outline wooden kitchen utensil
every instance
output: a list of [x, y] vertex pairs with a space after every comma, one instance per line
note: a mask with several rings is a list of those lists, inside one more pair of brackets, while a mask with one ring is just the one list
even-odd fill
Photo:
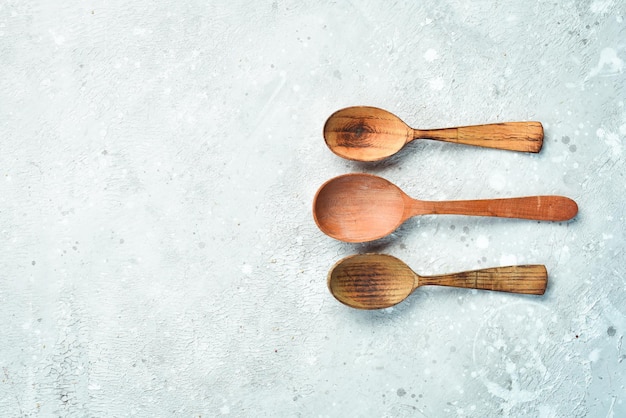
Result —
[[558, 196], [541, 196], [480, 200], [440, 201], [422, 201], [411, 198], [395, 185], [383, 178], [368, 174], [354, 173], [336, 177], [324, 183], [316, 193], [313, 204], [313, 217], [319, 228], [328, 235], [339, 240], [349, 242], [365, 242], [381, 238], [391, 233], [405, 221], [413, 216], [431, 214], [445, 214], [517, 218], [536, 220], [559, 221], [569, 220], [577, 214], [578, 208], [576, 202], [566, 197]]
[[378, 161], [393, 155], [410, 142], [417, 139], [428, 139], [507, 150], [539, 153], [543, 142], [543, 128], [540, 122], [514, 122], [425, 130], [413, 129], [396, 116], [385, 110], [373, 107], [358, 106], [345, 108], [336, 112], [329, 117], [324, 127], [324, 136], [327, 146], [337, 155], [347, 159], [359, 161]]
[[481, 289], [525, 294], [540, 295], [544, 294], [547, 284], [547, 271], [544, 265], [525, 265], [490, 268], [472, 271], [432, 276], [420, 276], [402, 261], [390, 255], [378, 254], [360, 254], [344, 258], [333, 266], [328, 275], [327, 282], [330, 291], [336, 299], [348, 306], [359, 309], [378, 309], [390, 307], [404, 300], [418, 287], [428, 285], [448, 286], [473, 289]]

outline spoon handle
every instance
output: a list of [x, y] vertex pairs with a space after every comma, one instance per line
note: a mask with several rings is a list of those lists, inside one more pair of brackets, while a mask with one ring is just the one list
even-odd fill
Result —
[[572, 218], [578, 213], [578, 207], [575, 201], [569, 198], [561, 196], [531, 196], [528, 197], [475, 200], [443, 201], [421, 201], [412, 199], [412, 203], [410, 208], [411, 216], [430, 214], [443, 214], [500, 217], [550, 221], [564, 221]]
[[543, 128], [541, 122], [511, 122], [459, 127], [442, 129], [422, 130], [413, 129], [413, 139], [430, 139], [476, 146], [516, 151], [531, 152], [536, 153], [540, 151], [543, 143]]
[[520, 265], [518, 266], [498, 267], [450, 274], [424, 277], [420, 276], [418, 278], [416, 287], [426, 285], [450, 286], [453, 287], [499, 291], [526, 294], [543, 295], [547, 285], [547, 271], [544, 265]]

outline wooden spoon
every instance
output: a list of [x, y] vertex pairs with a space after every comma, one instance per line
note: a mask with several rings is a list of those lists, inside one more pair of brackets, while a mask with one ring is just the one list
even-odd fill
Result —
[[328, 235], [339, 240], [349, 242], [365, 242], [381, 238], [391, 233], [410, 217], [429, 214], [446, 214], [518, 218], [535, 220], [564, 221], [573, 218], [578, 210], [577, 204], [569, 198], [560, 196], [540, 196], [498, 199], [450, 201], [422, 201], [413, 199], [392, 183], [380, 177], [368, 174], [354, 173], [336, 177], [323, 184], [317, 192], [313, 204], [313, 217], [319, 228]]
[[390, 307], [406, 299], [416, 288], [426, 285], [434, 285], [538, 295], [544, 294], [547, 284], [547, 271], [544, 265], [526, 265], [492, 268], [435, 276], [419, 276], [405, 263], [393, 256], [381, 254], [360, 254], [346, 257], [334, 265], [328, 275], [327, 283], [330, 291], [337, 300], [351, 307], [359, 309], [378, 309]]
[[342, 109], [331, 115], [324, 126], [324, 136], [327, 146], [337, 155], [347, 159], [359, 161], [379, 161], [396, 153], [408, 143], [417, 139], [430, 139], [498, 149], [539, 153], [543, 142], [543, 128], [541, 122], [511, 122], [440, 129], [423, 130], [413, 129], [392, 113], [380, 108], [360, 106]]

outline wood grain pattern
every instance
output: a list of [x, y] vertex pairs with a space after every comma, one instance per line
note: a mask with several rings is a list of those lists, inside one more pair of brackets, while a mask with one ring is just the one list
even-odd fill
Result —
[[419, 286], [430, 285], [447, 286], [509, 292], [528, 294], [540, 295], [544, 294], [547, 284], [547, 271], [544, 265], [520, 265], [516, 266], [498, 267], [434, 276], [419, 277]]
[[349, 107], [340, 110], [331, 115], [326, 122], [324, 128], [324, 136], [327, 146], [337, 155], [347, 159], [359, 161], [378, 161], [394, 154], [403, 148], [406, 143], [414, 139], [414, 133], [412, 129], [394, 115], [381, 109], [370, 107]]
[[341, 260], [332, 267], [328, 275], [327, 282], [330, 291], [336, 299], [349, 306], [360, 309], [379, 309], [395, 305], [411, 294], [415, 287], [416, 281], [416, 275], [407, 265], [394, 257], [382, 254], [360, 254], [347, 257]]
[[578, 213], [578, 206], [573, 200], [562, 196], [536, 196], [515, 198], [451, 201], [436, 202], [413, 199], [392, 183], [378, 176], [360, 173], [354, 173], [336, 177], [323, 184], [315, 195], [313, 203], [313, 216], [316, 223], [323, 232], [332, 237], [347, 242], [364, 242], [379, 239], [391, 233], [410, 217], [429, 214], [445, 214], [498, 217], [551, 221], [564, 221], [572, 218]]
[[503, 123], [458, 127], [454, 128], [423, 130], [414, 130], [414, 139], [432, 139], [442, 141], [483, 147], [535, 153], [539, 152], [542, 147], [544, 134], [541, 122], [532, 121], [530, 122], [507, 122]]
[[429, 130], [413, 129], [392, 113], [376, 107], [358, 106], [342, 109], [332, 114], [325, 123], [323, 134], [327, 145], [334, 153], [343, 158], [359, 161], [379, 161], [396, 153], [408, 143], [417, 139], [428, 139], [498, 149], [528, 152], [539, 152], [543, 143], [543, 128], [540, 122], [510, 122]]
[[378, 309], [390, 307], [404, 300], [418, 287], [427, 285], [450, 286], [463, 288], [487, 290], [536, 295], [544, 294], [547, 284], [547, 271], [544, 265], [526, 265], [490, 268], [435, 276], [420, 276], [398, 258], [384, 254], [359, 254], [343, 258], [331, 268], [327, 281], [329, 289], [335, 298], [346, 305], [359, 309]]

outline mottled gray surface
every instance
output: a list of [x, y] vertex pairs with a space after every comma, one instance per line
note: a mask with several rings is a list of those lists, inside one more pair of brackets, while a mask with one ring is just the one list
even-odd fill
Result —
[[[1, 416], [325, 416], [626, 417], [626, 294], [624, 194], [626, 3], [622, 0], [548, 2], [498, 1], [377, 2], [219, 1], [0, 1], [0, 376]], [[333, 175], [362, 170], [388, 178], [416, 198], [463, 199], [562, 193], [579, 201], [580, 214], [573, 222], [557, 223], [444, 216], [412, 219], [390, 237], [368, 245], [348, 245], [324, 236], [316, 227], [309, 212], [316, 188]], [[398, 256], [423, 275], [519, 263], [545, 263], [551, 276], [544, 298], [452, 289], [424, 288], [396, 307], [378, 312], [355, 311], [340, 304], [326, 291], [326, 272], [338, 258], [360, 251], [380, 251]], [[414, 127], [426, 128], [515, 120], [541, 120], [547, 135], [542, 153], [533, 155], [429, 142], [416, 143], [389, 161], [372, 165], [345, 162], [327, 150], [320, 134], [325, 119], [338, 108], [359, 103], [392, 110]]]

